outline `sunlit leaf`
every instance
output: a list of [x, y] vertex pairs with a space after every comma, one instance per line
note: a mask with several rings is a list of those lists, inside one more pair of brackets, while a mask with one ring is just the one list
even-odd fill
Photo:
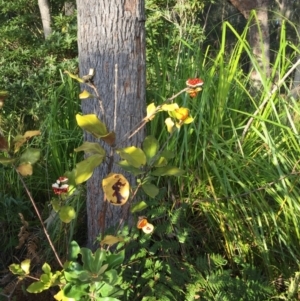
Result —
[[153, 165], [155, 167], [160, 167], [165, 166], [169, 163], [168, 162], [166, 158], [161, 156], [162, 157], [158, 158]]
[[104, 158], [104, 156], [99, 154], [95, 154], [88, 157], [88, 158], [76, 164], [76, 169], [75, 178], [76, 184], [80, 184], [88, 180], [92, 175], [95, 168], [101, 164]]
[[63, 290], [60, 290], [57, 294], [53, 296], [56, 299], [54, 300], [63, 301], [76, 301], [76, 299], [67, 297], [65, 296]]
[[76, 217], [76, 213], [73, 207], [71, 206], [62, 206], [59, 211], [58, 213], [61, 220], [61, 221], [65, 223], [69, 223]]
[[125, 177], [121, 174], [110, 173], [107, 177], [102, 180], [102, 185], [107, 201], [114, 205], [119, 206], [124, 205], [127, 201], [129, 197], [130, 191], [130, 187], [129, 183]]
[[88, 90], [85, 90], [83, 91], [79, 94], [79, 99], [85, 99], [97, 97], [95, 96], [87, 91]]
[[35, 136], [39, 135], [42, 133], [39, 131], [28, 131], [23, 135], [17, 135], [14, 139], [14, 144], [15, 142], [14, 149], [15, 154], [20, 148], [23, 144], [31, 138]]
[[179, 107], [177, 103], [172, 103], [174, 104], [166, 104], [162, 105], [162, 110], [165, 111], [173, 111], [179, 108]]
[[141, 201], [139, 202], [134, 204], [131, 209], [131, 213], [133, 213], [141, 211], [147, 208], [148, 206], [146, 202], [145, 201]]
[[193, 122], [194, 120], [194, 118], [190, 116], [186, 118], [183, 122], [185, 124], [189, 124]]
[[75, 152], [83, 151], [88, 154], [99, 154], [103, 156], [105, 156], [105, 151], [101, 146], [99, 143], [89, 142], [84, 142], [82, 145], [77, 148], [74, 149]]
[[148, 105], [147, 108], [147, 114], [146, 119], [151, 120], [155, 117], [156, 107], [154, 103], [152, 103]]
[[77, 122], [78, 126], [87, 131], [88, 132], [92, 133], [96, 138], [100, 138], [107, 135], [108, 134], [107, 131], [105, 124], [101, 122], [95, 114], [91, 114], [83, 115], [77, 114], [76, 117]]
[[30, 272], [30, 265], [31, 261], [30, 259], [26, 259], [22, 261], [20, 265], [22, 270], [24, 271], [27, 276]]
[[152, 158], [156, 155], [159, 150], [159, 143], [155, 137], [151, 136], [147, 136], [144, 140], [142, 146], [142, 147], [147, 159], [148, 164]]
[[180, 176], [184, 174], [185, 172], [185, 171], [173, 166], [163, 166], [165, 167], [161, 167], [154, 170], [151, 174], [155, 176]]
[[106, 235], [102, 241], [101, 240], [100, 245], [108, 245], [110, 246], [115, 244], [119, 242], [123, 242], [124, 240], [125, 239], [119, 236], [120, 237], [118, 237], [110, 235]]
[[17, 167], [17, 171], [23, 176], [28, 176], [32, 175], [33, 171], [32, 166], [30, 163], [25, 163], [27, 164], [22, 164]]
[[174, 130], [174, 126], [175, 124], [171, 118], [170, 117], [165, 119], [165, 123], [167, 127], [167, 131], [171, 134]]
[[131, 165], [125, 160], [122, 160], [117, 163], [117, 164], [123, 168], [121, 169], [123, 169], [128, 172], [134, 175], [135, 176], [145, 173], [144, 171], [139, 169], [140, 168], [136, 168]]
[[68, 71], [64, 71], [64, 73], [68, 74], [70, 77], [76, 80], [80, 83], [84, 83], [84, 80], [83, 80], [79, 77], [73, 74]]
[[117, 151], [121, 158], [126, 160], [129, 164], [136, 168], [138, 168], [146, 164], [146, 156], [142, 149], [138, 148], [134, 146], [130, 146], [125, 148], [119, 149]]

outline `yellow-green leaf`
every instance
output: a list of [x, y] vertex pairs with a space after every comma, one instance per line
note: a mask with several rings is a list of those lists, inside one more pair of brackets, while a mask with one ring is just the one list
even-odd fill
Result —
[[151, 183], [146, 183], [142, 185], [142, 188], [145, 193], [152, 198], [156, 198], [155, 197], [159, 192], [159, 191], [158, 187]]
[[87, 91], [88, 90], [86, 90], [82, 91], [79, 95], [79, 99], [83, 99], [93, 98], [97, 97], [95, 96]]
[[83, 80], [79, 77], [73, 74], [68, 71], [64, 71], [64, 73], [68, 74], [70, 77], [76, 80], [80, 83], [84, 83], [84, 80]]
[[66, 223], [70, 223], [76, 216], [76, 213], [73, 207], [71, 206], [62, 206], [59, 211], [59, 216], [62, 222]]
[[155, 137], [151, 136], [147, 136], [144, 140], [142, 146], [142, 147], [147, 159], [148, 164], [154, 156], [155, 158], [155, 156], [159, 150], [159, 143]]
[[40, 158], [41, 151], [40, 150], [40, 149], [31, 148], [27, 148], [21, 156], [20, 159], [20, 163], [28, 163], [33, 164], [37, 162]]
[[155, 176], [180, 176], [185, 173], [185, 171], [173, 166], [163, 166], [165, 167], [161, 167], [154, 170], [151, 174]]
[[102, 241], [101, 240], [100, 245], [108, 245], [110, 246], [115, 244], [119, 242], [123, 242], [124, 240], [125, 239], [120, 236], [116, 237], [117, 236], [107, 235], [106, 235]]
[[95, 168], [101, 164], [104, 158], [104, 156], [99, 154], [95, 154], [90, 156], [86, 159], [76, 164], [75, 180], [76, 184], [80, 184], [88, 180], [92, 175]]
[[133, 207], [131, 209], [131, 213], [133, 213], [141, 211], [148, 207], [147, 203], [145, 201], [141, 201], [133, 205]]
[[80, 115], [78, 114], [77, 113], [76, 118], [78, 126], [87, 131], [93, 134], [96, 138], [100, 138], [107, 135], [108, 134], [107, 131], [105, 124], [101, 122], [95, 114]]
[[126, 160], [129, 164], [136, 168], [138, 168], [146, 164], [146, 156], [142, 149], [138, 148], [134, 146], [130, 146], [122, 149], [118, 149], [117, 152], [120, 156], [121, 158]]
[[101, 147], [99, 143], [89, 142], [84, 142], [82, 145], [77, 148], [74, 149], [75, 152], [83, 151], [88, 154], [99, 154], [103, 156], [105, 156], [105, 150]]
[[128, 172], [134, 175], [135, 176], [139, 175], [144, 173], [144, 171], [139, 169], [140, 168], [136, 168], [131, 165], [125, 160], [122, 160], [117, 163], [117, 164], [123, 168], [121, 169], [123, 169]]
[[22, 270], [24, 271], [27, 276], [30, 272], [30, 265], [31, 261], [30, 259], [26, 259], [22, 261], [20, 265]]

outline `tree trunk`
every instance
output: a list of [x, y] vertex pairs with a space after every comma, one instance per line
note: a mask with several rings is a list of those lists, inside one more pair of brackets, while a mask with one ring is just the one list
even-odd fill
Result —
[[[104, 106], [104, 114], [101, 113], [98, 100], [90, 99], [82, 102], [82, 110], [84, 114], [95, 113], [106, 125], [109, 131], [115, 130], [117, 138], [116, 143], [143, 118], [145, 113], [145, 31], [144, 0], [77, 0], [78, 24], [79, 67], [81, 76], [88, 74], [90, 68], [95, 68], [94, 84], [97, 88]], [[110, 173], [119, 171], [113, 163], [112, 171], [107, 163], [103, 163], [100, 167], [96, 168], [92, 177], [87, 183], [88, 242], [90, 247], [97, 236], [107, 228], [116, 225], [121, 219], [128, 219], [128, 206], [116, 207], [106, 203], [101, 186], [102, 179]], [[139, 145], [145, 136], [142, 130], [123, 146]], [[86, 134], [84, 140], [95, 141], [91, 135]], [[114, 163], [116, 163], [116, 158], [112, 156]]]
[[[264, 73], [267, 78], [270, 72], [269, 70], [270, 56], [270, 51], [269, 53], [270, 45], [269, 31], [268, 18], [268, 10], [269, 0], [230, 0], [233, 6], [234, 6], [243, 14], [246, 19], [249, 19], [251, 10], [256, 10], [258, 24], [254, 18], [249, 30], [249, 44], [255, 59], [256, 59], [260, 68], [261, 73]], [[250, 67], [251, 77], [252, 81], [255, 88], [259, 88], [261, 85], [261, 74], [254, 71], [252, 63]]]
[[46, 40], [48, 36], [51, 35], [52, 31], [51, 26], [51, 22], [50, 9], [48, 0], [38, 0], [38, 4], [41, 16], [41, 17], [43, 28], [45, 38]]

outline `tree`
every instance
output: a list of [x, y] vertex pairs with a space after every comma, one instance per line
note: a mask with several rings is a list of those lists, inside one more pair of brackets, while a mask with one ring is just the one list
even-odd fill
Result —
[[[144, 117], [145, 109], [145, 30], [144, 1], [128, 0], [121, 1], [117, 0], [77, 0], [78, 24], [79, 67], [81, 76], [88, 74], [90, 68], [95, 68], [94, 84], [98, 91], [103, 105], [103, 111], [99, 104], [99, 100], [95, 98], [83, 101], [82, 110], [84, 114], [95, 113], [110, 131], [115, 131], [117, 138], [117, 143], [121, 141], [123, 136], [139, 122]], [[88, 229], [88, 241], [91, 246], [99, 232], [103, 232], [105, 228], [116, 225], [119, 220], [128, 218], [128, 206], [113, 207], [105, 202], [101, 184], [102, 179], [112, 171], [116, 172], [116, 157], [108, 150], [109, 159], [95, 170], [93, 176], [87, 181], [87, 207]], [[139, 132], [132, 140], [117, 146], [139, 145], [144, 137], [143, 132]], [[95, 141], [91, 135], [85, 133], [85, 140], [90, 141]]]
[[38, 0], [38, 4], [41, 16], [41, 17], [43, 28], [45, 38], [46, 40], [48, 36], [51, 35], [52, 31], [51, 26], [51, 22], [50, 9], [48, 0]]
[[[251, 10], [255, 10], [257, 17], [257, 24], [255, 18], [252, 19], [252, 24], [249, 29], [249, 44], [253, 54], [256, 59], [261, 70], [267, 77], [269, 73], [270, 53], [269, 54], [270, 45], [269, 30], [268, 19], [268, 10], [269, 0], [230, 0], [233, 6], [237, 8], [243, 15], [248, 20], [250, 16]], [[255, 87], [259, 87], [261, 83], [260, 74], [255, 71], [251, 71], [251, 78]], [[249, 67], [252, 68], [253, 66]]]

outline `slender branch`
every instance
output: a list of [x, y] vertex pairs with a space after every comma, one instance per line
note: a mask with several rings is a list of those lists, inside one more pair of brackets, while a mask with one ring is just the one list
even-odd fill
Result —
[[256, 116], [265, 106], [270, 99], [277, 91], [282, 85], [290, 74], [295, 70], [300, 63], [300, 58], [290, 69], [284, 76], [277, 84], [272, 90], [265, 98], [261, 104], [253, 114], [251, 118], [248, 121], [246, 125], [242, 134], [242, 140], [244, 139], [246, 135]]
[[145, 126], [148, 121], [150, 121], [153, 116], [155, 116], [155, 114], [161, 110], [162, 106], [172, 101], [181, 94], [185, 92], [190, 88], [187, 87], [180, 91], [176, 94], [165, 100], [161, 105], [157, 106], [155, 110], [151, 115], [147, 116], [133, 127], [133, 130], [131, 130], [125, 135], [123, 140], [115, 146], [116, 149], [118, 145], [122, 145], [123, 142], [131, 138]]
[[63, 265], [54, 246], [46, 228], [44, 224], [41, 216], [33, 198], [22, 176], [18, 171], [16, 167], [13, 165], [14, 168], [17, 173], [20, 180], [33, 206], [37, 216], [41, 224], [46, 237], [53, 252], [60, 266], [63, 267]]

